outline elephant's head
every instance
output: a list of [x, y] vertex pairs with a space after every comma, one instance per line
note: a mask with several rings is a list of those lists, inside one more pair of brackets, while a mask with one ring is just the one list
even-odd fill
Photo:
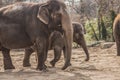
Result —
[[39, 20], [46, 24], [48, 24], [49, 29], [54, 29], [52, 28], [57, 29], [62, 27], [60, 26], [66, 24], [66, 20], [70, 19], [69, 18], [68, 13], [67, 13], [65, 4], [57, 0], [50, 0], [46, 3], [42, 4], [39, 8], [39, 9], [37, 17], [39, 18]]
[[39, 12], [38, 10], [37, 18], [45, 24], [47, 24], [50, 30], [51, 29], [62, 29], [64, 33], [65, 41], [66, 45], [65, 43], [65, 49], [66, 61], [64, 66], [63, 69], [68, 68], [66, 67], [70, 64], [71, 52], [72, 44], [73, 34], [73, 30], [71, 20], [67, 11], [66, 5], [64, 3], [57, 0], [49, 0], [47, 3], [43, 4], [39, 7]]
[[82, 36], [86, 33], [85, 29], [82, 24], [81, 24], [77, 22], [72, 22], [73, 28], [74, 29], [73, 32], [74, 32], [73, 35], [75, 40], [78, 40], [76, 39], [81, 40], [78, 38], [82, 38], [80, 37]]

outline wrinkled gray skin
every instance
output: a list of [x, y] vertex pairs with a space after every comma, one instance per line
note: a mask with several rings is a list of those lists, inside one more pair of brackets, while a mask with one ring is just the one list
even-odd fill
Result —
[[[67, 56], [65, 60], [65, 65], [64, 63], [63, 69], [65, 69], [69, 66], [70, 62], [71, 55], [72, 35], [72, 26], [71, 21], [67, 12], [65, 4], [56, 0], [50, 0], [47, 2], [42, 4], [32, 3], [16, 3], [11, 5], [5, 6], [7, 7], [0, 8], [0, 48], [2, 52], [3, 56], [4, 64], [4, 69], [13, 69], [15, 68], [12, 63], [12, 61], [10, 55], [10, 51], [11, 49], [15, 49], [26, 48], [31, 46], [36, 45], [35, 49], [37, 52], [37, 61], [38, 59], [37, 69], [42, 70], [46, 70], [45, 61], [47, 57], [48, 47], [47, 45], [48, 43], [49, 34], [56, 29], [58, 29], [57, 25], [61, 25], [63, 26], [59, 28], [64, 30], [65, 47], [65, 51], [66, 55], [64, 56]], [[69, 34], [70, 36], [68, 37], [67, 35]], [[66, 23], [65, 21], [66, 19]]]
[[[61, 53], [62, 49], [64, 54], [64, 45], [65, 47], [64, 43], [64, 39], [62, 33], [58, 32], [59, 31], [54, 31], [50, 36], [49, 40], [49, 44], [50, 48], [49, 46], [50, 51], [52, 48], [54, 51], [54, 58], [51, 62], [50, 60], [50, 64], [54, 67], [56, 62], [60, 59], [61, 55]], [[85, 30], [83, 26], [81, 24], [74, 22], [73, 25], [73, 31], [74, 29], [73, 34], [73, 41], [81, 46], [82, 46], [83, 50], [85, 51], [86, 57], [85, 61], [88, 61], [89, 59], [89, 54], [86, 44], [84, 37]], [[25, 50], [25, 54], [23, 62], [23, 66], [26, 67], [31, 66], [30, 61], [29, 63], [30, 55], [35, 51], [33, 47], [32, 48], [28, 48]]]

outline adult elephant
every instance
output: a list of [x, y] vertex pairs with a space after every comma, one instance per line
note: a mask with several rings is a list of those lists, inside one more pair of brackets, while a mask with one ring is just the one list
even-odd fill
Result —
[[[66, 55], [65, 63], [63, 67], [63, 69], [65, 69], [69, 66], [70, 62], [71, 55], [72, 41], [73, 37], [72, 33], [72, 26], [71, 21], [69, 15], [66, 10], [66, 5], [62, 2], [55, 0], [50, 0], [47, 2], [42, 4], [32, 3], [18, 3], [6, 6], [7, 7], [0, 8], [0, 48], [2, 52], [4, 60], [4, 69], [13, 69], [15, 68], [12, 63], [10, 55], [10, 49], [14, 49], [25, 48], [35, 45], [36, 45], [35, 50], [36, 48], [38, 61], [37, 68], [37, 69], [42, 70], [46, 69], [45, 62], [47, 54], [48, 48], [47, 46], [48, 42], [49, 34], [56, 29], [57, 29], [56, 25], [62, 25], [61, 30], [62, 28], [64, 32], [65, 44], [65, 51]], [[68, 36], [69, 35], [71, 36]]]
[[114, 36], [117, 48], [117, 56], [120, 56], [120, 31], [119, 33], [120, 29], [120, 14], [118, 14], [115, 19], [113, 25], [113, 36]]
[[[60, 59], [61, 53], [63, 49], [63, 52], [65, 52], [64, 49], [65, 44], [63, 36], [61, 32], [63, 31], [60, 32], [56, 31], [53, 32], [52, 32], [49, 38], [49, 44], [50, 48], [49, 46], [50, 51], [52, 48], [54, 51], [54, 58], [51, 62], [50, 60], [50, 64], [54, 67], [56, 62]], [[89, 53], [87, 48], [85, 39], [84, 38], [85, 30], [82, 24], [81, 24], [77, 22], [74, 22], [72, 23], [73, 27], [73, 41], [81, 46], [82, 46], [83, 49], [86, 55], [86, 57], [85, 61], [88, 61], [89, 59]], [[31, 48], [27, 48], [26, 47], [25, 52], [23, 63], [23, 66], [26, 67], [31, 66], [29, 59], [30, 59], [30, 55], [34, 52], [35, 52], [34, 47], [29, 47]]]

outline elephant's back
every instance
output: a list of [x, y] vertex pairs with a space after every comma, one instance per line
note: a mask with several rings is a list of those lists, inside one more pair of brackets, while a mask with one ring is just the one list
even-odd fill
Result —
[[34, 3], [30, 3], [20, 2], [21, 3], [17, 3], [10, 5], [0, 8], [0, 16], [2, 19], [6, 19], [10, 21], [12, 21], [14, 19], [16, 21], [20, 22], [25, 21], [22, 19], [26, 17], [26, 15], [27, 15], [31, 14], [29, 13], [33, 11], [32, 10], [33, 6], [37, 6], [39, 4]]
[[26, 2], [19, 2], [17, 3], [16, 3], [2, 7], [0, 8], [0, 12], [7, 13], [12, 12], [23, 11], [27, 8], [28, 9], [33, 6], [40, 5], [37, 3], [32, 3], [28, 2], [30, 3]]
[[85, 32], [83, 25], [77, 22], [73, 22], [72, 25], [73, 25], [74, 35], [76, 33], [80, 33], [84, 34]]

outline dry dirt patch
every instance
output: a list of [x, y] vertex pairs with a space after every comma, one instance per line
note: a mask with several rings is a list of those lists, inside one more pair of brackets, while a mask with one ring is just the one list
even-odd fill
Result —
[[[120, 57], [117, 57], [116, 54], [116, 49], [115, 44], [113, 47], [106, 49], [102, 49], [99, 47], [92, 47], [88, 48], [90, 53], [90, 60], [91, 61], [87, 62], [84, 61], [85, 57], [84, 51], [80, 48], [76, 49], [73, 49], [72, 54], [72, 62], [71, 60], [72, 66], [67, 69], [68, 70], [62, 71], [61, 68], [62, 67], [64, 62], [63, 57], [62, 55], [62, 57], [58, 63], [56, 64], [56, 68], [48, 68], [49, 70], [48, 72], [44, 72], [38, 71], [34, 68], [36, 68], [35, 53], [31, 55], [31, 61], [30, 59], [32, 66], [28, 68], [26, 68], [22, 67], [22, 63], [24, 51], [11, 51], [12, 61], [13, 59], [13, 64], [15, 65], [16, 69], [14, 70], [10, 70], [4, 71], [3, 66], [2, 58], [3, 60], [1, 53], [0, 56], [0, 80], [120, 80]], [[49, 51], [48, 60], [46, 62], [47, 65], [50, 66], [49, 61], [52, 60], [53, 56], [53, 51]]]

